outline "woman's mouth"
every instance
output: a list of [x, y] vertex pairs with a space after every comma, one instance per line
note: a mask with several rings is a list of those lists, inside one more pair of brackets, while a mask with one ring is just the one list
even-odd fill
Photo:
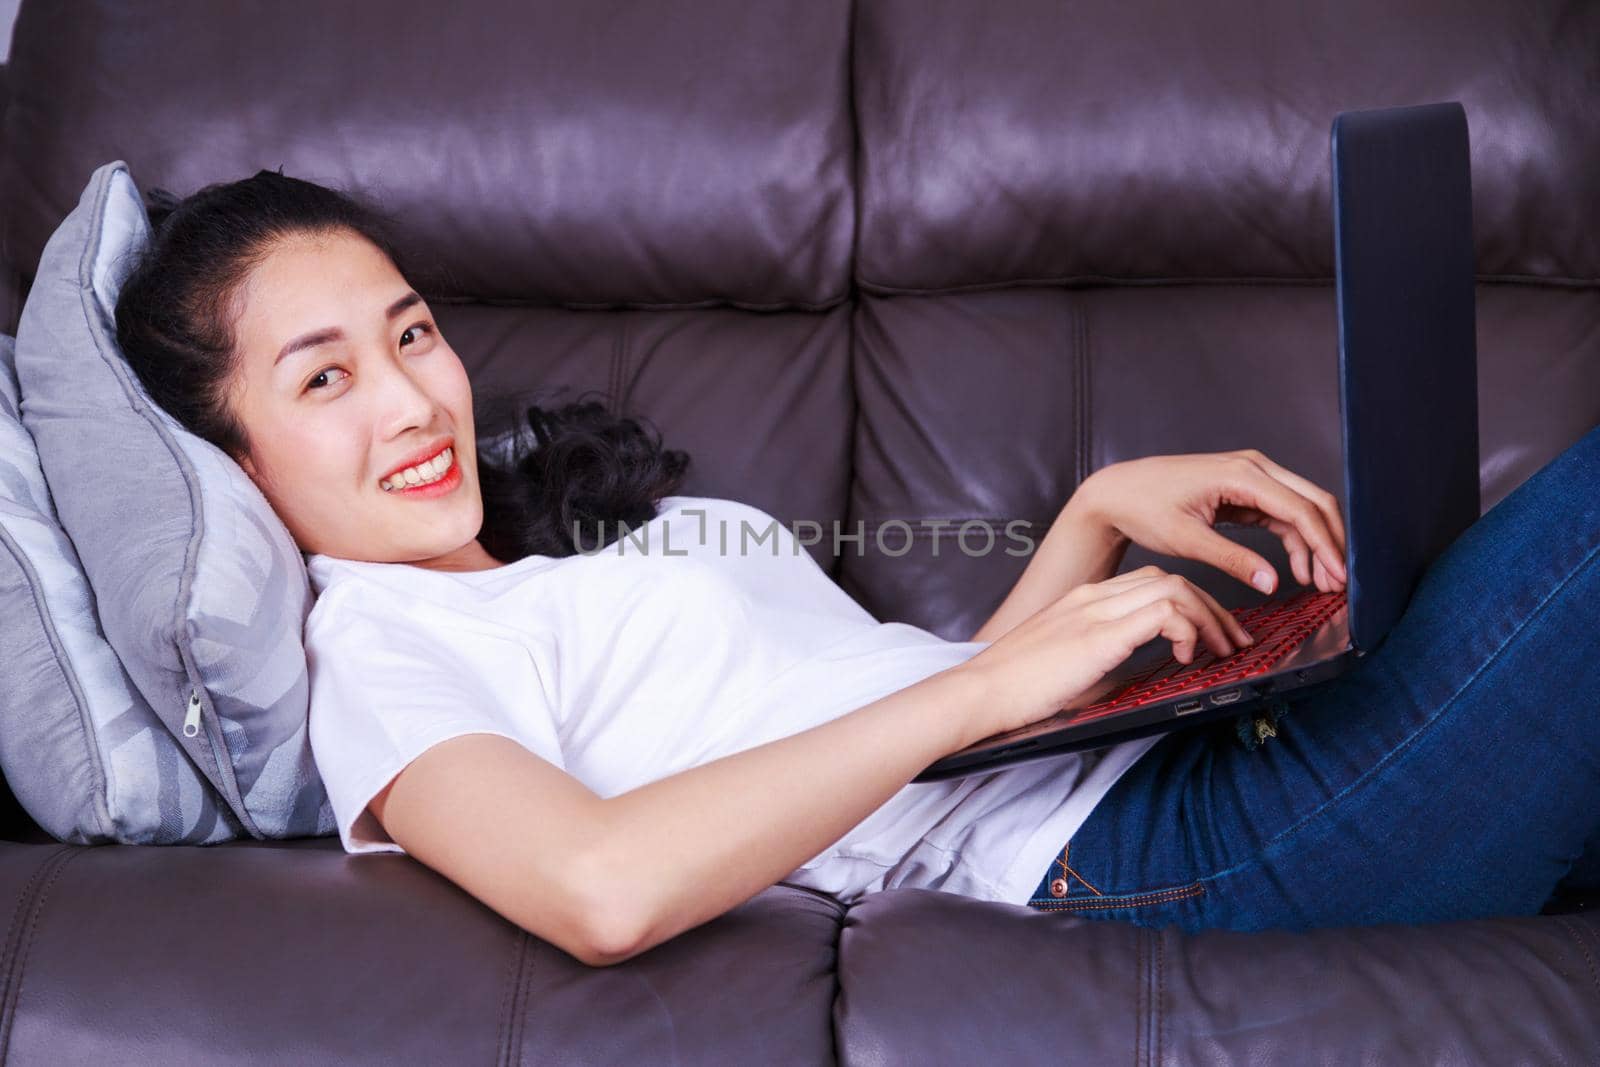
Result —
[[459, 486], [462, 480], [460, 465], [456, 461], [454, 447], [447, 447], [432, 459], [408, 468], [380, 481], [380, 487], [386, 492], [413, 498], [426, 498], [444, 495]]

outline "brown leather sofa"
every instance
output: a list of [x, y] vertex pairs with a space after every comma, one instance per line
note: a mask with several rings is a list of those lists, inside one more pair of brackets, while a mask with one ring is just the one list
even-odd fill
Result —
[[[695, 457], [686, 492], [740, 498], [785, 520], [862, 525], [863, 539], [813, 548], [834, 578], [878, 616], [964, 639], [998, 603], [1026, 560], [874, 534], [893, 517], [1048, 521], [1090, 470], [1135, 455], [1254, 446], [1337, 492], [1340, 487], [1328, 170], [1328, 124], [1340, 109], [1460, 99], [1472, 125], [1485, 509], [1600, 419], [1600, 6], [1576, 0], [1308, 4], [907, 0], [504, 4], [28, 3], [23, 2], [4, 79], [0, 316], [11, 333], [43, 243], [100, 162], [123, 157], [141, 184], [181, 191], [267, 167], [379, 194], [440, 272], [428, 295], [481, 390], [605, 389]], [[407, 856], [346, 857], [336, 838], [243, 842], [208, 848], [73, 847], [52, 842], [11, 803], [0, 861], [6, 935], [0, 966], [0, 1057], [16, 1063], [380, 1062], [385, 1063], [1597, 1063], [1600, 1053], [1600, 900], [1557, 895], [1541, 915], [1432, 925], [1190, 936], [911, 889], [874, 894], [854, 906], [786, 884], [622, 965], [592, 969], [518, 929]], [[1161, 559], [1235, 605], [1249, 599], [1217, 572]], [[653, 877], [642, 868], [615, 871], [618, 895]]]

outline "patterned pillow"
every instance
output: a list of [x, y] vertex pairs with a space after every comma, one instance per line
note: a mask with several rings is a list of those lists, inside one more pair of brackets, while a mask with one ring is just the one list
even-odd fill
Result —
[[125, 163], [116, 161], [97, 168], [80, 200], [45, 246], [20, 321], [15, 350], [24, 424], [32, 435], [60, 524], [73, 542], [97, 603], [101, 626], [132, 682], [251, 837], [284, 837], [331, 834], [336, 824], [308, 744], [308, 672], [300, 633], [312, 599], [303, 557], [284, 525], [243, 470], [216, 447], [191, 434], [150, 400], [115, 344], [114, 308], [121, 281], [149, 237], [148, 216]]
[[99, 628], [93, 597], [72, 545], [57, 523], [32, 440], [21, 421], [12, 338], [0, 334], [0, 662], [6, 663], [6, 681], [0, 689], [0, 765], [18, 800], [40, 826], [61, 841], [78, 844], [205, 844], [241, 836], [240, 826], [131, 683]]

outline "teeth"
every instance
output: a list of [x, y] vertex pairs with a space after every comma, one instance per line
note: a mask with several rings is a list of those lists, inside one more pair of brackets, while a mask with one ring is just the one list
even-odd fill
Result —
[[386, 491], [438, 481], [447, 473], [451, 466], [453, 458], [453, 448], [447, 448], [432, 460], [406, 469], [389, 478], [380, 481], [380, 487]]

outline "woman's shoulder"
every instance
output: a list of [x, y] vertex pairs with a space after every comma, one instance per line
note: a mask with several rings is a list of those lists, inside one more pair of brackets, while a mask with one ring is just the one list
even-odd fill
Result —
[[303, 625], [308, 643], [313, 633], [324, 633], [330, 625], [337, 627], [337, 622], [363, 616], [370, 617], [384, 615], [386, 606], [392, 610], [393, 600], [392, 593], [380, 583], [367, 579], [358, 573], [329, 568], [321, 576], [322, 580], [313, 577], [314, 601]]
[[[503, 567], [505, 584], [466, 581], [496, 572], [440, 572], [410, 565], [313, 557], [307, 561], [316, 595], [303, 629], [305, 647], [340, 648], [375, 641], [426, 649], [429, 656], [460, 654], [463, 648], [481, 647], [487, 638], [498, 644], [526, 645], [534, 633], [545, 632], [535, 625], [542, 616], [527, 609], [527, 597], [502, 596], [530, 576], [520, 563]], [[546, 557], [531, 557], [526, 561], [536, 565]]]
[[431, 614], [426, 605], [425, 590], [415, 584], [414, 574], [426, 575], [432, 572], [404, 565], [372, 563], [314, 556], [307, 560], [315, 598], [304, 624], [308, 642], [313, 632], [337, 631], [366, 621], [387, 628], [417, 627]]

